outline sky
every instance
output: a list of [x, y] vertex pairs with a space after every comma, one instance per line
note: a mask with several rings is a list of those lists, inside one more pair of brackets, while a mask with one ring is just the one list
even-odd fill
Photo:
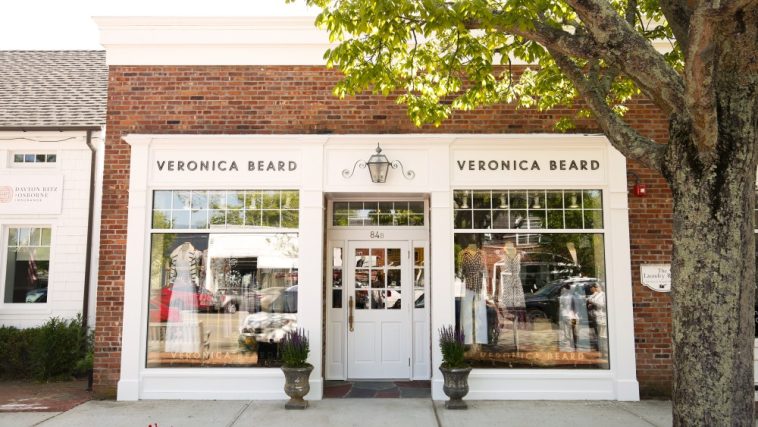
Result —
[[287, 4], [282, 0], [113, 0], [26, 0], [18, 1], [4, 0], [4, 9], [0, 16], [0, 50], [15, 50], [100, 49], [98, 29], [91, 17], [96, 16], [279, 16], [292, 16], [315, 15], [317, 11], [307, 8], [302, 2]]

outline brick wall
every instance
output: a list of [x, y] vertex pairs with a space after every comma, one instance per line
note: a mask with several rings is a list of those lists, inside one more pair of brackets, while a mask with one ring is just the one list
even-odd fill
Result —
[[[647, 185], [647, 195], [643, 197], [629, 196], [630, 245], [631, 249], [634, 319], [637, 368], [637, 374], [642, 396], [670, 396], [672, 383], [671, 332], [671, 301], [669, 293], [659, 293], [644, 287], [640, 282], [640, 264], [670, 263], [672, 244], [672, 210], [671, 193], [666, 183], [660, 175], [633, 162], [628, 162], [628, 170], [636, 173], [642, 183]], [[635, 178], [629, 175], [629, 185], [633, 184]]]
[[[119, 66], [110, 68], [101, 247], [96, 340], [95, 391], [101, 396], [114, 395], [119, 372], [129, 172], [129, 146], [120, 139], [128, 133], [216, 134], [412, 133], [522, 133], [551, 132], [553, 123], [568, 110], [547, 113], [534, 110], [518, 110], [506, 105], [468, 112], [459, 113], [439, 127], [416, 128], [408, 120], [405, 107], [396, 105], [392, 99], [367, 94], [340, 101], [331, 95], [331, 89], [340, 75], [322, 67], [298, 66], [201, 67], [181, 66], [145, 67]], [[630, 121], [655, 136], [665, 136], [666, 122], [649, 102], [639, 101], [628, 115]], [[638, 367], [652, 371], [670, 371], [670, 359], [653, 358]], [[668, 309], [664, 300], [657, 301], [642, 294], [647, 313]], [[665, 245], [667, 240], [641, 232], [639, 242], [648, 241], [653, 246]], [[658, 332], [642, 329], [637, 332], [646, 345]], [[578, 131], [598, 132], [591, 121], [579, 122]], [[632, 256], [647, 260], [647, 244]], [[646, 372], [637, 372], [640, 377], [649, 377]], [[635, 283], [636, 298], [640, 291]], [[659, 256], [650, 250], [657, 261]]]

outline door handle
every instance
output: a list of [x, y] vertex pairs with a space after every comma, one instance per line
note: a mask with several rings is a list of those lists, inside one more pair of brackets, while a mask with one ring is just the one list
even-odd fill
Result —
[[349, 312], [348, 319], [349, 327], [349, 331], [352, 332], [354, 331], [353, 320], [354, 322], [354, 316], [353, 312], [354, 308], [354, 303], [353, 296], [349, 296]]

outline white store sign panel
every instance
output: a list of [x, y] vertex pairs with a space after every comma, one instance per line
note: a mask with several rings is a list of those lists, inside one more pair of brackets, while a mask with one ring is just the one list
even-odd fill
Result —
[[648, 288], [657, 292], [670, 292], [671, 288], [671, 268], [670, 264], [653, 264], [649, 265], [640, 265], [640, 273], [641, 283]]
[[210, 152], [194, 151], [185, 154], [177, 150], [156, 151], [150, 163], [150, 169], [153, 183], [172, 183], [191, 182], [199, 180], [209, 180], [209, 182], [228, 182], [232, 181], [250, 183], [278, 183], [282, 184], [299, 182], [302, 166], [301, 155], [300, 151], [294, 150], [270, 151], [232, 151], [218, 150]]
[[62, 206], [63, 188], [63, 175], [0, 175], [0, 214], [60, 214]]
[[580, 184], [603, 183], [606, 177], [606, 150], [581, 149], [544, 151], [532, 149], [501, 149], [483, 150], [457, 149], [453, 151], [451, 160], [452, 180], [459, 185], [491, 182], [498, 183], [508, 182], [512, 184], [519, 182], [530, 184], [537, 182], [569, 182]]

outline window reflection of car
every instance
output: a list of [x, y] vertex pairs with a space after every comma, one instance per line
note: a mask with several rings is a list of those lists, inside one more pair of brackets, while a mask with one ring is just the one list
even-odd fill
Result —
[[243, 349], [255, 350], [258, 343], [278, 343], [286, 334], [295, 330], [297, 326], [297, 315], [294, 313], [280, 313], [258, 312], [246, 316], [241, 325], [239, 331], [240, 331], [239, 342]]
[[161, 290], [161, 303], [168, 306], [173, 309], [182, 310], [188, 310], [195, 309], [201, 311], [209, 311], [216, 308], [215, 297], [211, 292], [204, 288], [199, 288], [196, 286], [192, 288], [180, 288], [166, 287]]
[[31, 290], [26, 293], [25, 300], [26, 303], [42, 303], [47, 302], [47, 287], [43, 288], [39, 288]]
[[165, 322], [170, 321], [175, 322], [180, 321], [181, 316], [179, 311], [175, 309], [171, 309], [168, 305], [164, 304], [157, 299], [152, 299], [149, 303], [149, 320], [151, 323], [160, 322]]
[[554, 281], [549, 283], [533, 293], [525, 295], [525, 302], [528, 318], [532, 321], [548, 320], [557, 325], [559, 321], [561, 288], [565, 285], [578, 286], [582, 289], [574, 289], [574, 295], [578, 295], [582, 299], [581, 303], [586, 305], [586, 299], [591, 293], [590, 289], [591, 285], [598, 282], [596, 278], [578, 277]]

